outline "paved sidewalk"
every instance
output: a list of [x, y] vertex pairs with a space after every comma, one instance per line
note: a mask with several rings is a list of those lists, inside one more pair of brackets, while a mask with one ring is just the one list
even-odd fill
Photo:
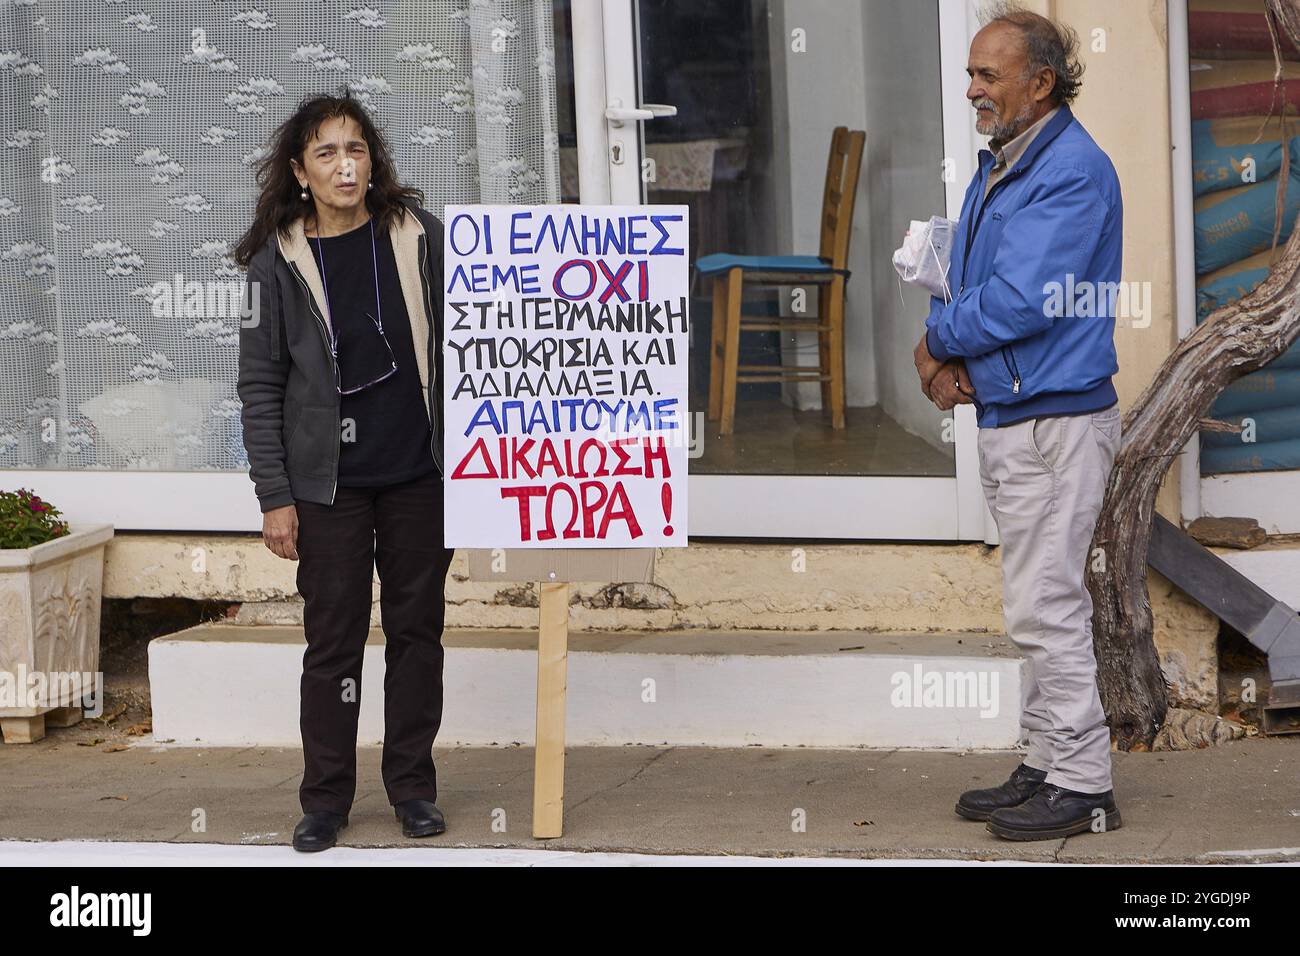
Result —
[[[954, 800], [962, 789], [999, 783], [1019, 760], [1017, 754], [795, 749], [579, 748], [567, 754], [565, 837], [542, 843], [530, 837], [532, 750], [513, 747], [435, 751], [449, 831], [439, 838], [403, 839], [380, 782], [378, 747], [360, 750], [358, 794], [340, 845], [355, 847], [493, 847], [665, 854], [974, 859], [1079, 862], [1300, 862], [1300, 740], [1251, 739], [1207, 750], [1177, 753], [1116, 754], [1115, 777], [1124, 826], [1113, 833], [1034, 843], [1008, 843], [952, 813]], [[148, 736], [117, 753], [79, 745], [57, 729], [36, 745], [0, 745], [0, 840], [95, 840], [287, 845], [300, 812], [296, 793], [302, 767], [299, 750], [272, 748], [190, 749], [155, 745]], [[792, 823], [806, 820], [802, 833]]]
[[[187, 867], [191, 868], [304, 866], [313, 868], [396, 867], [525, 867], [574, 868], [597, 867], [763, 867], [874, 868], [904, 866], [919, 868], [954, 867], [1025, 867], [1053, 865], [1011, 860], [908, 860], [875, 858], [660, 854], [520, 848], [466, 847], [412, 840], [409, 847], [362, 847], [339, 845], [327, 853], [302, 854], [285, 845], [242, 845], [199, 843], [64, 841], [59, 842], [0, 840], [0, 867]], [[1265, 863], [1252, 865], [1270, 868], [1297, 864]]]

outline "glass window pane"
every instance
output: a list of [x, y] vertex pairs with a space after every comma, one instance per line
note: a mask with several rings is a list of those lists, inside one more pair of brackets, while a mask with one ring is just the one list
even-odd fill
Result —
[[[1275, 92], [1273, 48], [1263, 0], [1191, 0], [1188, 12], [1191, 104], [1197, 323], [1253, 290], [1267, 275], [1271, 261], [1279, 255], [1300, 211], [1300, 136], [1296, 135], [1295, 116], [1300, 98], [1300, 54], [1280, 32], [1288, 129], [1282, 129], [1282, 98]], [[1210, 417], [1233, 423], [1240, 431], [1200, 431], [1201, 475], [1245, 473], [1300, 468], [1300, 342], [1270, 364], [1228, 385], [1211, 408]], [[1289, 159], [1281, 228], [1276, 254], [1272, 244], [1283, 159]]]
[[512, 0], [487, 6], [455, 0], [403, 0], [377, 8], [275, 3], [224, 13], [192, 0], [136, 12], [97, 0], [37, 0], [8, 7], [0, 20], [0, 49], [12, 51], [0, 98], [8, 124], [5, 185], [0, 202], [0, 443], [0, 469], [235, 470], [246, 468], [235, 387], [242, 274], [229, 253], [250, 223], [257, 189], [251, 172], [272, 131], [309, 95], [350, 88], [383, 131], [400, 179], [425, 190], [425, 207], [438, 215], [451, 202], [556, 202], [560, 194], [560, 143], [573, 141], [572, 74], [567, 2]]
[[[952, 413], [940, 412], [920, 391], [911, 353], [923, 331], [930, 297], [899, 282], [891, 260], [910, 222], [945, 213], [937, 3], [914, 0], [858, 0], [850, 3], [771, 0], [639, 0], [642, 100], [676, 106], [677, 115], [645, 122], [644, 177], [648, 202], [689, 204], [696, 258], [723, 253], [751, 257], [814, 257], [811, 273], [780, 274], [781, 286], [745, 282], [737, 349], [713, 329], [714, 278], [697, 274], [692, 301], [692, 409], [707, 416], [702, 457], [691, 461], [694, 474], [761, 474], [949, 476], [955, 474]], [[833, 130], [865, 130], [865, 145], [849, 228], [843, 303], [837, 304], [831, 269], [834, 257], [834, 230], [849, 214], [827, 182]], [[736, 352], [734, 430], [724, 435], [726, 354]], [[799, 267], [787, 258], [764, 258], [750, 273]], [[843, 427], [834, 420], [835, 393], [843, 390]], [[836, 336], [842, 336], [842, 362], [834, 361]]]

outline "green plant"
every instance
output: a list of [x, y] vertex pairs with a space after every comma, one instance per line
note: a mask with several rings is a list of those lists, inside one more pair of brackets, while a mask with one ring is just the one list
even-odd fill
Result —
[[69, 533], [68, 523], [61, 519], [61, 512], [27, 489], [21, 488], [14, 492], [0, 490], [0, 549], [22, 549], [32, 547], [65, 535]]

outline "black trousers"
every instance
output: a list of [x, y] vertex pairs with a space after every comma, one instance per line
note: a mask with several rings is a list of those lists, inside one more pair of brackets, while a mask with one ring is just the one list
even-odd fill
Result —
[[298, 588], [304, 599], [304, 625], [308, 645], [302, 662], [300, 725], [305, 765], [299, 796], [303, 812], [349, 813], [356, 791], [356, 750], [363, 658], [372, 604], [372, 575], [378, 570], [382, 625], [385, 637], [383, 780], [390, 804], [409, 799], [437, 799], [436, 775], [431, 750], [441, 722], [443, 698], [443, 663], [444, 583], [454, 551], [443, 547], [443, 499], [441, 478], [435, 474], [402, 484], [370, 488], [337, 488], [333, 506], [298, 502]]

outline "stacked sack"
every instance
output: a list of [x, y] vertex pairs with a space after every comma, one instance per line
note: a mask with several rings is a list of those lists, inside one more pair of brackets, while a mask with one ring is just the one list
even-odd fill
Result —
[[[1289, 161], [1279, 245], [1287, 240], [1300, 209], [1300, 135], [1284, 138], [1278, 118], [1283, 100], [1275, 90], [1272, 46], [1261, 0], [1193, 0], [1189, 13], [1195, 237], [1197, 322], [1252, 291], [1268, 274], [1283, 150]], [[1244, 442], [1238, 433], [1201, 432], [1201, 470], [1204, 474], [1300, 469], [1300, 342], [1268, 366], [1231, 384], [1212, 405], [1211, 417], [1240, 424], [1246, 418], [1253, 420], [1255, 442]], [[1299, 53], [1286, 42], [1283, 80], [1286, 93], [1289, 132], [1300, 133], [1300, 72]]]
[[[1190, 0], [1188, 25], [1189, 47], [1195, 57], [1210, 59], [1267, 59], [1271, 62], [1273, 54], [1269, 28], [1265, 19], [1263, 0]], [[1285, 34], [1278, 34], [1285, 59], [1300, 59], [1300, 55]]]

